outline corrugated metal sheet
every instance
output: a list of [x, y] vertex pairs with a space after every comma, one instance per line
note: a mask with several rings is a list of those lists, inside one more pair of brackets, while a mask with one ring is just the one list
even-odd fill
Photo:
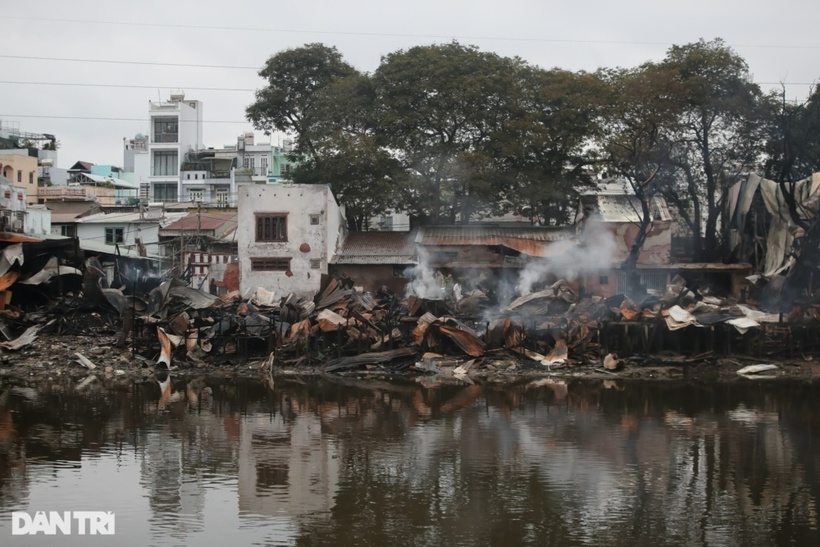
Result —
[[415, 241], [423, 245], [494, 245], [496, 241], [513, 241], [552, 242], [570, 239], [576, 234], [574, 228], [558, 227], [537, 227], [533, 226], [521, 227], [475, 226], [429, 226], [421, 229]]
[[419, 244], [426, 246], [503, 246], [532, 257], [548, 257], [564, 251], [563, 247], [551, 245], [556, 242], [571, 240], [575, 235], [575, 228], [537, 227], [462, 226], [434, 226], [421, 229], [416, 240]]
[[416, 264], [415, 255], [414, 233], [406, 232], [354, 232], [347, 235], [339, 251], [330, 262], [338, 264]]

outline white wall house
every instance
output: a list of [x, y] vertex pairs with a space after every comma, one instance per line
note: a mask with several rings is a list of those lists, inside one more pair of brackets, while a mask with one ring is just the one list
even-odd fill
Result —
[[115, 254], [117, 245], [119, 245], [120, 253], [125, 256], [140, 256], [137, 244], [138, 238], [144, 246], [148, 257], [160, 257], [164, 255], [163, 251], [159, 243], [159, 229], [185, 216], [185, 212], [169, 212], [159, 209], [150, 209], [142, 212], [114, 213], [99, 213], [77, 219], [77, 237], [81, 248], [85, 250]]
[[4, 176], [0, 175], [0, 231], [5, 232], [23, 233], [38, 236], [49, 234], [51, 230], [51, 212], [43, 206], [31, 205], [27, 204], [26, 188], [14, 185]]
[[308, 296], [316, 293], [320, 288], [321, 274], [326, 273], [329, 259], [335, 253], [345, 226], [344, 214], [327, 185], [296, 184], [274, 185], [240, 184], [238, 188], [238, 218], [237, 237], [240, 268], [240, 288], [243, 293], [261, 286], [282, 296], [292, 293]]
[[156, 202], [178, 202], [182, 194], [180, 170], [188, 152], [203, 149], [203, 107], [201, 101], [185, 100], [184, 93], [172, 93], [168, 102], [149, 102], [150, 134], [147, 146], [150, 167], [148, 195], [149, 200]]

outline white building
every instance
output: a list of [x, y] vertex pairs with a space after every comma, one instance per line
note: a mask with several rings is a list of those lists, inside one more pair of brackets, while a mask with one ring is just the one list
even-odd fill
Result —
[[39, 236], [51, 233], [51, 212], [43, 206], [27, 205], [26, 188], [13, 185], [7, 177], [0, 175], [0, 232], [7, 232], [22, 233]]
[[149, 102], [150, 138], [147, 145], [150, 168], [148, 196], [151, 201], [160, 202], [178, 202], [182, 194], [180, 172], [187, 153], [203, 149], [203, 107], [201, 101], [185, 100], [184, 93], [172, 93], [168, 102]]
[[180, 173], [180, 187], [179, 202], [201, 203], [226, 207], [236, 205], [236, 148], [223, 148], [192, 151], [187, 154]]
[[237, 147], [237, 151], [238, 167], [251, 177], [252, 182], [260, 184], [266, 184], [271, 173], [273, 150], [271, 143], [261, 143], [255, 144], [254, 132], [247, 132], [238, 138]]
[[172, 212], [153, 208], [139, 212], [115, 213], [97, 213], [77, 219], [77, 236], [81, 250], [117, 254], [117, 246], [121, 255], [135, 257], [141, 255], [138, 243], [145, 247], [145, 256], [158, 258], [165, 255], [159, 243], [159, 229], [185, 216], [186, 212]]
[[327, 274], [328, 260], [336, 251], [345, 227], [344, 214], [327, 185], [297, 184], [271, 185], [243, 184], [238, 186], [238, 218], [237, 237], [240, 268], [240, 287], [242, 292], [263, 287], [282, 296], [292, 293], [308, 296], [316, 293], [320, 288], [321, 274]]
[[[123, 139], [123, 168], [125, 172], [124, 178], [128, 178], [142, 187], [149, 187], [149, 182], [151, 174], [151, 166], [148, 148], [149, 142], [149, 137], [138, 133], [133, 139]], [[147, 198], [150, 196], [143, 196]]]

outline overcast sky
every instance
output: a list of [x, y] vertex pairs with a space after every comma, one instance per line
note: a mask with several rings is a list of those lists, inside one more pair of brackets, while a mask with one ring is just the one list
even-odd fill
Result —
[[388, 0], [216, 1], [147, 0], [39, 0], [35, 2], [4, 2], [0, 12], [0, 119], [26, 132], [55, 134], [60, 142], [59, 167], [68, 167], [79, 159], [100, 164], [123, 165], [122, 138], [148, 132], [148, 101], [167, 100], [170, 90], [183, 89], [187, 98], [203, 101], [205, 146], [217, 147], [234, 143], [238, 134], [251, 129], [244, 116], [245, 107], [254, 100], [253, 90], [265, 85], [256, 72], [274, 53], [315, 41], [337, 47], [347, 62], [368, 73], [376, 69], [384, 54], [418, 45], [455, 40], [506, 56], [518, 56], [537, 66], [592, 71], [600, 67], [633, 67], [647, 61], [661, 59], [671, 45], [721, 37], [746, 60], [754, 79], [766, 90], [784, 81], [791, 99], [804, 99], [820, 74], [820, 41], [816, 40], [820, 3], [816, 0], [687, 0], [554, 1], [494, 0], [421, 0], [400, 3]]

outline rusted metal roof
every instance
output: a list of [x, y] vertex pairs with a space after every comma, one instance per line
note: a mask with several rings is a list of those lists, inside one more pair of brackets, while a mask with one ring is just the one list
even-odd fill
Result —
[[0, 232], [0, 243], [39, 243], [43, 241], [42, 239], [28, 235], [18, 233], [6, 232]]
[[503, 246], [533, 257], [544, 257], [553, 256], [560, 248], [550, 244], [562, 241], [572, 240], [576, 234], [574, 228], [568, 227], [537, 227], [533, 226], [521, 227], [475, 226], [432, 226], [422, 228], [416, 239], [417, 243], [426, 246]]
[[353, 232], [346, 235], [340, 249], [330, 262], [338, 264], [416, 264], [414, 239], [415, 234], [411, 232]]
[[751, 264], [747, 263], [733, 263], [729, 264], [719, 263], [661, 263], [659, 264], [638, 264], [637, 268], [643, 270], [674, 270], [697, 271], [737, 271], [752, 270]]

